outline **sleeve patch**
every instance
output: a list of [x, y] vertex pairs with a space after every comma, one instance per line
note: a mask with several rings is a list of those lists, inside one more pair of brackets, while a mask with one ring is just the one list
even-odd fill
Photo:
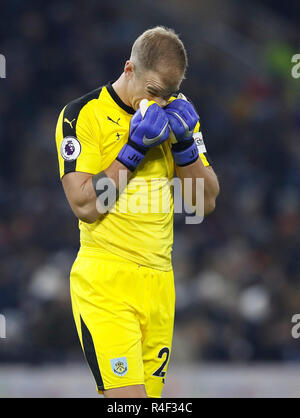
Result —
[[198, 150], [199, 154], [205, 153], [207, 152], [206, 149], [203, 138], [202, 133], [203, 132], [197, 132], [193, 134], [193, 137], [196, 143]]
[[62, 158], [66, 161], [71, 161], [69, 162], [76, 160], [79, 156], [81, 152], [81, 145], [77, 138], [70, 136], [66, 136], [62, 141], [60, 150]]

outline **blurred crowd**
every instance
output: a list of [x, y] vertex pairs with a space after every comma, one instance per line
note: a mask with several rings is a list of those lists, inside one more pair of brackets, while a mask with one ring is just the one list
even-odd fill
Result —
[[0, 361], [36, 363], [82, 359], [72, 316], [69, 293], [69, 272], [78, 249], [79, 237], [77, 222], [67, 203], [59, 179], [54, 134], [58, 114], [66, 103], [119, 76], [134, 39], [146, 28], [161, 24], [172, 27], [180, 33], [189, 53], [189, 68], [182, 89], [192, 100], [200, 115], [204, 140], [219, 179], [221, 191], [215, 212], [197, 226], [186, 225], [184, 215], [175, 215], [175, 239], [173, 256], [177, 297], [173, 358], [180, 361], [217, 361], [240, 362], [265, 361], [300, 361], [300, 341], [291, 337], [291, 317], [300, 311], [300, 140], [300, 80], [291, 77], [291, 56], [300, 52], [300, 41], [297, 37], [297, 23], [265, 6], [260, 9], [251, 2], [228, 1], [226, 10], [215, 7], [196, 2], [147, 0], [122, 2], [54, 0], [50, 2], [12, 0], [1, 5], [0, 50], [7, 60], [7, 79], [0, 79], [0, 313], [6, 316], [6, 339], [0, 339]]

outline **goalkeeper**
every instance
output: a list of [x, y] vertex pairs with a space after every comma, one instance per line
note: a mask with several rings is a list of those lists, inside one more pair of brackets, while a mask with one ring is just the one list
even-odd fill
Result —
[[[173, 239], [173, 197], [171, 191], [171, 182], [176, 172], [180, 180], [191, 179], [191, 192], [188, 204], [197, 206], [197, 179], [204, 179], [204, 214], [212, 213], [219, 190], [217, 178], [210, 164], [200, 130], [199, 117], [193, 106], [182, 94], [176, 96], [186, 72], [187, 56], [183, 43], [172, 29], [156, 27], [145, 32], [134, 42], [130, 58], [125, 64], [121, 76], [113, 83], [106, 84], [71, 102], [62, 109], [56, 128], [56, 139], [60, 175], [65, 193], [73, 212], [79, 220], [80, 248], [71, 271], [70, 284], [73, 314], [84, 355], [95, 379], [98, 391], [106, 397], [160, 397], [164, 385], [171, 352], [175, 303], [174, 280], [171, 259]], [[152, 210], [167, 204], [170, 210]], [[131, 203], [139, 202], [138, 211]]]

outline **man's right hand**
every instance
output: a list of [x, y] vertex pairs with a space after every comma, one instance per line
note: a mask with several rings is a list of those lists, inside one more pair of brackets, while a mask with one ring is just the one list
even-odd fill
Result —
[[126, 166], [130, 171], [134, 171], [138, 165], [142, 162], [148, 149], [158, 145], [167, 140], [170, 134], [169, 124], [169, 120], [165, 112], [158, 104], [153, 101], [147, 103], [143, 100], [140, 105], [140, 107], [131, 119], [128, 142], [123, 147], [118, 155], [117, 160]]

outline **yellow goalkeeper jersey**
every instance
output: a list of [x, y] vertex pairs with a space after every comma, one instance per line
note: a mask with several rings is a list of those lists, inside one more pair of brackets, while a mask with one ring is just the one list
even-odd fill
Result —
[[[173, 240], [173, 207], [172, 180], [174, 176], [174, 166], [171, 150], [170, 139], [162, 144], [149, 150], [143, 162], [139, 165], [129, 183], [112, 210], [105, 215], [99, 215], [99, 219], [91, 224], [79, 221], [81, 247], [108, 251], [145, 266], [160, 270], [167, 271], [171, 270], [171, 255]], [[116, 158], [119, 152], [128, 139], [130, 121], [135, 110], [123, 103], [110, 84], [96, 89], [82, 97], [71, 102], [61, 111], [56, 128], [56, 143], [58, 155], [60, 177], [75, 171], [95, 174], [108, 168]], [[204, 153], [200, 152], [200, 157], [205, 165], [209, 165]], [[199, 130], [199, 122], [194, 131]]]

